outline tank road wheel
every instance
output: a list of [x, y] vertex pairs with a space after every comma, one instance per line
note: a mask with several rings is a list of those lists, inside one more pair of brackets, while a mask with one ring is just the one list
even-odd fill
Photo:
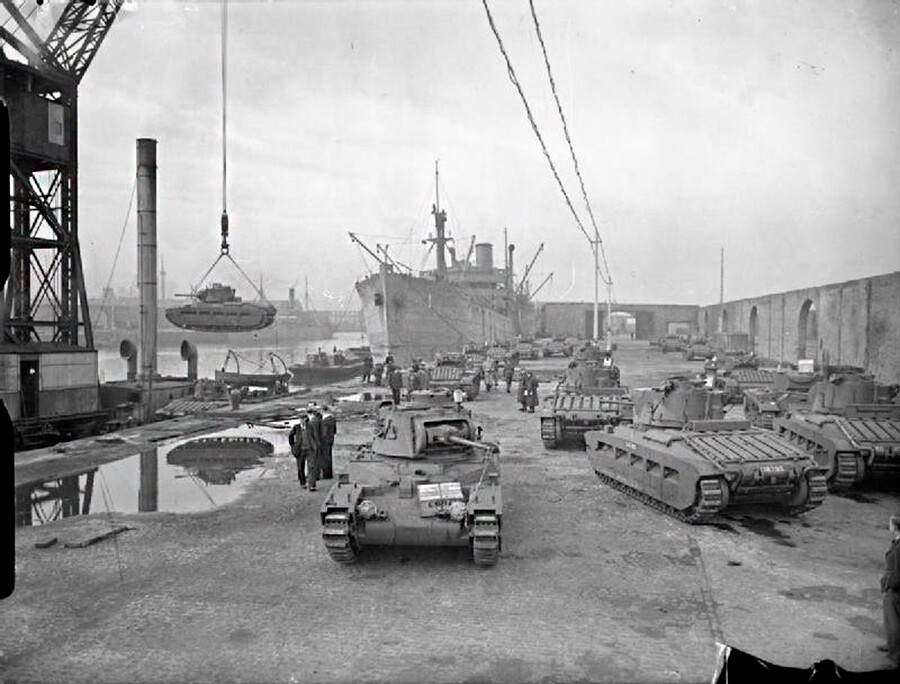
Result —
[[797, 493], [790, 503], [791, 513], [801, 513], [812, 509], [822, 504], [828, 492], [828, 488], [825, 475], [820, 472], [807, 472], [805, 477], [801, 478], [798, 488]]
[[323, 537], [327, 551], [334, 561], [344, 564], [354, 564], [358, 558], [358, 548], [350, 530], [350, 514], [345, 512], [326, 513], [323, 531]]
[[498, 559], [500, 548], [500, 527], [499, 518], [492, 514], [477, 514], [474, 518], [474, 526], [471, 544], [473, 561], [477, 566], [494, 566]]

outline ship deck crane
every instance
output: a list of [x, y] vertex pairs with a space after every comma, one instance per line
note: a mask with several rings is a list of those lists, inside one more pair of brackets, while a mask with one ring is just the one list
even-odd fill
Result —
[[516, 289], [516, 294], [521, 294], [525, 285], [528, 276], [538, 257], [542, 251], [544, 247], [544, 243], [541, 243], [535, 253], [532, 259], [528, 265], [518, 286]]

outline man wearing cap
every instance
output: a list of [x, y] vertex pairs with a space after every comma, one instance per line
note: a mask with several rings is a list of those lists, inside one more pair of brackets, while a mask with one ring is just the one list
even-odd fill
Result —
[[900, 667], [900, 515], [890, 516], [889, 523], [889, 528], [892, 534], [892, 542], [885, 556], [886, 566], [885, 571], [881, 579], [881, 589], [883, 593], [883, 617], [886, 635], [886, 645], [878, 649], [886, 651], [896, 667]]

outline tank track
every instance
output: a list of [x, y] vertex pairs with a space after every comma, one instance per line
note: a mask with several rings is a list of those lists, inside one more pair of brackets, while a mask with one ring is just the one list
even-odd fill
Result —
[[326, 549], [333, 560], [343, 564], [353, 564], [358, 560], [357, 546], [350, 531], [350, 515], [346, 512], [326, 513], [324, 524], [323, 537]]
[[827, 480], [824, 474], [818, 473], [812, 473], [807, 478], [809, 492], [806, 504], [798, 509], [804, 511], [810, 510], [822, 504], [824, 501], [828, 492], [828, 487]]
[[718, 480], [700, 480], [700, 495], [695, 505], [685, 511], [677, 509], [634, 488], [604, 473], [594, 470], [603, 483], [636, 499], [647, 505], [668, 515], [680, 521], [690, 524], [701, 524], [713, 522], [722, 504], [723, 498], [722, 483]]
[[475, 564], [481, 566], [493, 566], [498, 560], [500, 548], [500, 526], [498, 516], [491, 514], [477, 514], [474, 519], [474, 528], [472, 542], [472, 556]]
[[859, 476], [857, 458], [854, 453], [838, 453], [836, 456], [837, 462], [834, 476], [828, 483], [828, 489], [833, 492], [843, 492], [849, 490], [853, 484], [857, 482]]

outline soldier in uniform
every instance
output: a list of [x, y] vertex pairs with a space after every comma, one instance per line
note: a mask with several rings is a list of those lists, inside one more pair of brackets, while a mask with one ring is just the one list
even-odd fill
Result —
[[900, 668], [900, 516], [891, 516], [889, 520], [889, 527], [892, 534], [892, 542], [885, 556], [886, 566], [885, 571], [881, 579], [881, 589], [883, 593], [883, 617], [887, 644], [878, 648], [886, 652], [893, 662], [894, 666]]
[[526, 394], [530, 372], [525, 370], [521, 375], [518, 388], [517, 397], [517, 401], [521, 406], [520, 411], [525, 412], [527, 409], [526, 398]]
[[322, 422], [323, 432], [323, 456], [321, 464], [322, 472], [322, 479], [333, 479], [333, 469], [332, 454], [336, 433], [336, 418], [328, 405], [323, 408]]

